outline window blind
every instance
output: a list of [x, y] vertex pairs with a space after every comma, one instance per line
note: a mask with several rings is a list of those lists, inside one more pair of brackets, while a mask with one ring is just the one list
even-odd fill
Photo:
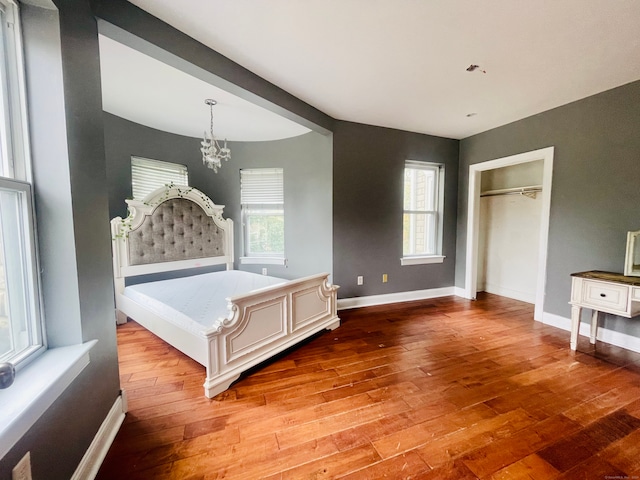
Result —
[[171, 183], [182, 186], [188, 186], [188, 168], [184, 165], [138, 157], [131, 157], [132, 187], [133, 198], [137, 200], [142, 200], [150, 193], [158, 188]]
[[258, 169], [244, 169], [240, 170], [241, 189], [241, 202], [243, 205], [252, 204], [261, 204], [280, 205], [284, 204], [283, 169], [279, 168], [262, 168]]

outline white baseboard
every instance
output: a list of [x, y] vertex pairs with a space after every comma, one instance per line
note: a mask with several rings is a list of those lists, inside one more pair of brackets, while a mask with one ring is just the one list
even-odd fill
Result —
[[[597, 334], [596, 339], [603, 342], [629, 350], [640, 353], [640, 338], [600, 327]], [[543, 315], [542, 323], [556, 327], [567, 331], [571, 331], [571, 319], [544, 312]], [[585, 322], [580, 322], [579, 335], [590, 337], [590, 324]]]
[[518, 290], [507, 288], [502, 286], [489, 283], [486, 283], [484, 287], [485, 292], [498, 295], [532, 304], [535, 304], [535, 298], [536, 300], [535, 292], [526, 292]]
[[339, 299], [337, 303], [338, 310], [342, 310], [346, 309], [395, 303], [427, 299], [448, 296], [457, 295], [455, 287], [443, 287], [439, 288], [395, 293], [360, 297], [355, 297], [343, 299]]
[[465, 288], [459, 287], [453, 287], [454, 289], [454, 295], [463, 298], [467, 298], [466, 296], [466, 292]]
[[[569, 318], [563, 317], [553, 314], [547, 312], [543, 312], [542, 323], [548, 325], [553, 326], [559, 328], [563, 330], [570, 331], [571, 329], [571, 321]], [[582, 329], [582, 323], [581, 326]]]
[[85, 454], [70, 480], [94, 480], [103, 461], [124, 419], [127, 408], [126, 392], [122, 391], [120, 396], [118, 396]]

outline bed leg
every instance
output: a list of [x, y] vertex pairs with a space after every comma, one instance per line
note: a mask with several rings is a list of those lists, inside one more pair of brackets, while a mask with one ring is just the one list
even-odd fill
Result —
[[127, 315], [122, 312], [118, 310], [116, 310], [116, 323], [117, 325], [121, 325], [127, 323]]
[[208, 378], [204, 384], [205, 396], [208, 398], [212, 398], [228, 389], [232, 383], [236, 381], [240, 376], [240, 374], [238, 374], [222, 382], [211, 385], [211, 384]]
[[326, 327], [326, 330], [330, 331], [334, 330], [340, 326], [340, 319], [338, 319], [333, 323], [331, 324]]

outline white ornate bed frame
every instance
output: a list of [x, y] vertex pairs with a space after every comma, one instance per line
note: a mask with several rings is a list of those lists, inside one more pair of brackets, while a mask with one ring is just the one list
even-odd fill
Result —
[[210, 398], [224, 391], [246, 370], [324, 329], [336, 329], [340, 324], [336, 306], [337, 286], [330, 285], [327, 273], [315, 275], [228, 298], [228, 316], [217, 320], [214, 325], [203, 333], [194, 333], [147, 309], [123, 295], [125, 277], [215, 265], [226, 265], [227, 269], [233, 269], [233, 221], [222, 217], [223, 206], [216, 205], [203, 193], [193, 188], [168, 186], [151, 193], [142, 201], [127, 200], [130, 215], [125, 219], [118, 217], [111, 220], [115, 292], [118, 323], [124, 323], [130, 317], [165, 341], [206, 367], [205, 395]]

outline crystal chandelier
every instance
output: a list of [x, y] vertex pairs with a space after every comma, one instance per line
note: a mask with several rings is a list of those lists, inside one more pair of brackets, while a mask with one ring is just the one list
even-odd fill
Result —
[[201, 149], [203, 164], [214, 171], [216, 174], [221, 165], [222, 160], [229, 161], [231, 154], [230, 150], [227, 146], [227, 139], [224, 140], [224, 145], [221, 147], [217, 140], [215, 139], [213, 131], [213, 106], [217, 104], [216, 100], [206, 99], [204, 103], [210, 106], [211, 115], [210, 130], [208, 134], [205, 130]]

